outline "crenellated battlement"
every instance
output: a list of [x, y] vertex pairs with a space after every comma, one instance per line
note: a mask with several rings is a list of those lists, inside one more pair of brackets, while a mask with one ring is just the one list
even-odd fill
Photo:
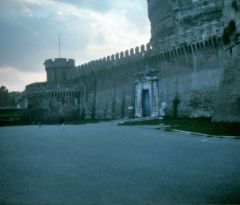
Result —
[[46, 68], [47, 70], [47, 68], [56, 67], [74, 67], [75, 65], [75, 60], [73, 59], [60, 58], [56, 58], [54, 59], [47, 59], [44, 63], [44, 64]]
[[143, 45], [132, 48], [128, 50], [122, 51], [115, 54], [110, 55], [106, 57], [100, 58], [102, 59], [94, 60], [89, 62], [78, 66], [78, 69], [81, 70], [87, 70], [91, 68], [95, 68], [95, 69], [107, 66], [115, 66], [115, 65], [124, 63], [141, 58], [147, 53], [151, 51], [152, 49], [149, 43], [148, 45]]
[[217, 43], [214, 41], [218, 41], [218, 44], [221, 44], [224, 25], [222, 22], [213, 21], [207, 24], [201, 26], [195, 27], [179, 34], [173, 35], [170, 36], [158, 41], [157, 47], [152, 48], [150, 44], [138, 46], [125, 51], [122, 51], [97, 60], [94, 60], [84, 64], [78, 66], [74, 72], [71, 78], [77, 78], [83, 72], [89, 72], [98, 70], [105, 67], [109, 67], [120, 66], [124, 64], [128, 64], [132, 62], [136, 62], [140, 61], [146, 57], [144, 56], [164, 55], [166, 53], [179, 53], [177, 54], [183, 53], [182, 50], [195, 50], [201, 47], [212, 47]]

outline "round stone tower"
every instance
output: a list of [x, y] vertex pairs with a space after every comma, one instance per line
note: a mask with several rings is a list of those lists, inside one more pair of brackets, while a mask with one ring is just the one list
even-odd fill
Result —
[[54, 60], [50, 59], [49, 59], [44, 62], [45, 68], [47, 75], [47, 82], [59, 82], [63, 81], [68, 80], [69, 77], [71, 73], [75, 67], [75, 62], [73, 59], [59, 58], [55, 58]]
[[194, 28], [200, 27], [204, 25], [209, 26], [211, 23], [216, 24], [220, 24], [222, 20], [223, 15], [222, 10], [222, 0], [165, 0], [167, 1], [159, 0], [148, 0], [148, 13], [151, 24], [151, 44], [153, 48], [157, 48], [160, 41], [171, 36], [181, 34]]
[[188, 5], [192, 4], [193, 0], [168, 0], [164, 1], [158, 0], [147, 0], [148, 2], [148, 13], [151, 24], [151, 43], [153, 47], [156, 45], [158, 40], [174, 34], [175, 33], [177, 28], [175, 24], [174, 11], [175, 10], [185, 6]]

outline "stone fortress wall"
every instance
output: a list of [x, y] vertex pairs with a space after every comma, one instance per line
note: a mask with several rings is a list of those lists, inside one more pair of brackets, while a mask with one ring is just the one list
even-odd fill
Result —
[[[73, 60], [59, 59], [45, 61], [48, 82], [30, 85], [26, 87], [26, 95], [31, 106], [52, 110], [59, 115], [66, 115], [70, 113], [76, 113], [87, 118], [99, 118], [140, 117], [147, 116], [158, 117], [160, 107], [162, 102], [166, 102], [168, 115], [190, 116], [198, 117], [205, 116], [212, 117], [221, 78], [224, 71], [225, 46], [223, 44], [222, 34], [226, 23], [223, 18], [224, 2], [220, 0], [200, 0], [193, 3], [189, 0], [179, 1], [170, 1], [159, 6], [159, 0], [148, 0], [149, 10], [149, 16], [152, 28], [152, 37], [150, 43], [87, 63], [76, 67]], [[170, 28], [165, 35], [160, 28]], [[160, 9], [169, 12], [161, 14]]]
[[[239, 86], [240, 78], [240, 18], [240, 1], [238, 0], [231, 1], [225, 0], [224, 3], [225, 8], [224, 13], [226, 25], [223, 36], [228, 36], [227, 45], [225, 48], [224, 70], [221, 76], [219, 85], [218, 86], [218, 90], [216, 96], [216, 102], [214, 107], [213, 120], [217, 121], [240, 122], [240, 84]], [[230, 26], [233, 21], [236, 22], [236, 29], [230, 29]]]

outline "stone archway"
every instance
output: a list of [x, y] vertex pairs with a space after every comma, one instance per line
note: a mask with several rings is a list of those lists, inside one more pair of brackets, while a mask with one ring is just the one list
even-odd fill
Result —
[[135, 82], [135, 117], [150, 117], [155, 118], [159, 116], [159, 107], [158, 86], [158, 79], [156, 76], [156, 72], [155, 70], [152, 70], [143, 72], [137, 74], [137, 79]]

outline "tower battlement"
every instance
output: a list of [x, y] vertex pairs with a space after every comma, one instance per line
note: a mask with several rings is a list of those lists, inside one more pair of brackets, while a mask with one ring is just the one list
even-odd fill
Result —
[[53, 59], [48, 59], [44, 62], [45, 68], [56, 67], [74, 67], [75, 65], [75, 60], [73, 59], [60, 58], [57, 58]]
[[71, 59], [61, 58], [56, 58], [53, 60], [54, 59], [49, 59], [44, 62], [45, 68], [47, 75], [47, 82], [53, 82], [64, 81], [68, 79], [68, 78], [72, 73], [75, 67], [75, 60]]

